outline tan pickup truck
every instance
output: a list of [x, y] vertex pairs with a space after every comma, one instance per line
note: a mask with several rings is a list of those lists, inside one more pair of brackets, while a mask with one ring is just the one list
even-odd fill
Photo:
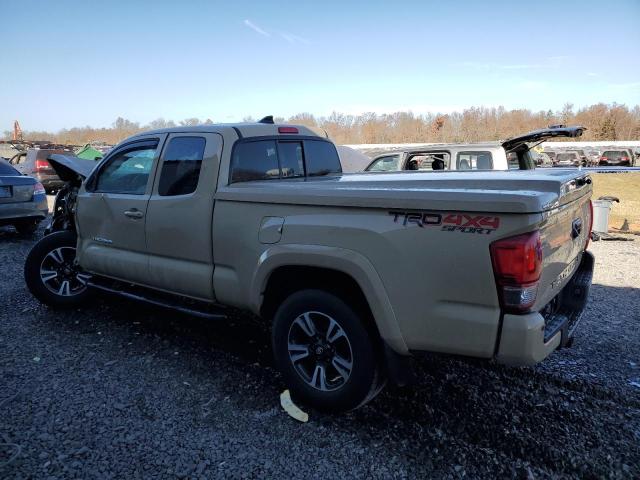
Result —
[[58, 155], [49, 160], [68, 185], [57, 196], [54, 214], [46, 236], [35, 245], [25, 264], [26, 284], [39, 300], [54, 307], [77, 307], [95, 292], [104, 291], [222, 321], [233, 308], [252, 312], [271, 324], [275, 362], [296, 398], [323, 410], [353, 409], [371, 399], [388, 380], [401, 384], [407, 381], [407, 360], [412, 353], [428, 351], [491, 359], [510, 364], [530, 365], [542, 360], [557, 348], [568, 346], [587, 300], [594, 260], [587, 250], [591, 221], [591, 178], [579, 170], [438, 172], [343, 175], [334, 143], [302, 126], [272, 124], [268, 118], [259, 123], [174, 128], [136, 134], [113, 149], [96, 167]]

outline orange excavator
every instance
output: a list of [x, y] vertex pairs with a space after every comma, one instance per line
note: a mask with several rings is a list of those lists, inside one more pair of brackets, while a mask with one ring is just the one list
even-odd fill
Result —
[[14, 120], [13, 135], [13, 141], [23, 141], [23, 134], [19, 123], [18, 120]]

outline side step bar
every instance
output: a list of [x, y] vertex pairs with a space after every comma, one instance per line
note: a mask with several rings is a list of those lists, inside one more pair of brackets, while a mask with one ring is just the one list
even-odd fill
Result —
[[209, 311], [204, 302], [192, 302], [202, 304], [203, 309], [196, 306], [187, 306], [186, 302], [181, 302], [179, 298], [173, 299], [169, 298], [169, 294], [165, 297], [158, 294], [147, 288], [135, 286], [133, 288], [135, 293], [118, 287], [119, 282], [110, 280], [104, 281], [93, 277], [87, 281], [87, 286], [112, 294], [129, 299], [142, 302], [160, 307], [169, 309], [189, 315], [212, 320], [219, 320], [226, 319], [228, 315], [222, 312]]

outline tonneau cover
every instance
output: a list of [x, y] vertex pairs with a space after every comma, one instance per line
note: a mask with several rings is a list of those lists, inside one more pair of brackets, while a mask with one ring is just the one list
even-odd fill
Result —
[[242, 182], [220, 188], [216, 195], [216, 200], [243, 201], [247, 202], [378, 208], [492, 212], [497, 213], [536, 213], [550, 210], [587, 194], [590, 190], [591, 179], [586, 173], [576, 169], [543, 169], [523, 171], [432, 172], [425, 173], [407, 172], [397, 172], [382, 174], [349, 174], [311, 179], [290, 179]]

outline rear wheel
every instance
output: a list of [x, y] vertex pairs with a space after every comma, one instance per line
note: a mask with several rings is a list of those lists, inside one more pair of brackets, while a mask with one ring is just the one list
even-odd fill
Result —
[[15, 229], [21, 234], [34, 234], [37, 229], [40, 221], [32, 220], [21, 220], [14, 224]]
[[41, 302], [56, 308], [73, 308], [83, 303], [90, 296], [91, 292], [87, 285], [90, 276], [74, 264], [76, 253], [76, 233], [69, 231], [59, 231], [44, 237], [32, 248], [25, 263], [24, 274], [27, 286], [31, 293]]
[[332, 411], [342, 411], [357, 408], [372, 399], [381, 389], [384, 383], [374, 343], [374, 337], [365, 326], [362, 317], [337, 296], [321, 290], [303, 290], [293, 294], [286, 299], [277, 311], [274, 320], [272, 338], [275, 361], [295, 397], [319, 410]]

